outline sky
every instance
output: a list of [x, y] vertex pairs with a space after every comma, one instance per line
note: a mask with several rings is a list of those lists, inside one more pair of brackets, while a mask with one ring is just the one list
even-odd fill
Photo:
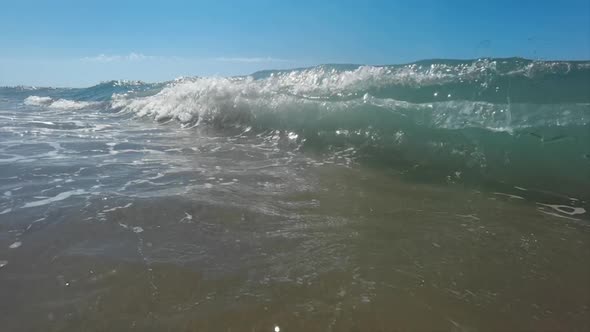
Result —
[[258, 70], [303, 67], [326, 63], [393, 64], [433, 58], [523, 57], [538, 59], [590, 60], [590, 0], [535, 1], [523, 0], [408, 0], [369, 1], [290, 0], [258, 1], [190, 1], [170, 0], [162, 1], [0, 0], [0, 85], [68, 86], [73, 87], [90, 86], [102, 81], [117, 79], [141, 80], [151, 82], [168, 80], [183, 76], [220, 76], [249, 74]]

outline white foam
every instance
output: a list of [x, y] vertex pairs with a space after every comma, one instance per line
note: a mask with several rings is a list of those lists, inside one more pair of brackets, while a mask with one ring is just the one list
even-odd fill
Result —
[[547, 215], [549, 215], [553, 216], [570, 220], [576, 221], [580, 221], [580, 219], [569, 217], [562, 215], [558, 213], [546, 211], [541, 209], [538, 209], [538, 211]]
[[43, 218], [40, 218], [36, 220], [29, 224], [25, 230], [26, 231], [27, 231], [33, 227], [33, 225], [37, 223], [46, 219], [46, 217], [41, 217]]
[[0, 260], [0, 268], [2, 268], [8, 264], [8, 261], [6, 260]]
[[113, 95], [111, 103], [114, 108], [163, 121], [178, 120], [182, 123], [192, 123], [196, 126], [202, 123], [240, 124], [248, 125], [250, 119], [258, 114], [279, 113], [294, 113], [309, 109], [330, 112], [346, 112], [367, 104], [392, 111], [401, 116], [406, 116], [408, 111], [426, 111], [432, 113], [430, 124], [437, 127], [452, 129], [479, 127], [497, 131], [513, 133], [515, 129], [529, 126], [554, 124], [561, 126], [573, 123], [589, 123], [585, 117], [580, 118], [587, 110], [588, 104], [533, 105], [538, 114], [557, 113], [550, 124], [544, 116], [524, 117], [518, 114], [529, 114], [530, 104], [494, 103], [479, 101], [441, 99], [430, 103], [414, 103], [387, 98], [371, 96], [366, 90], [384, 88], [393, 85], [423, 86], [451, 82], [462, 75], [462, 79], [481, 74], [481, 69], [495, 70], [491, 63], [457, 66], [434, 65], [425, 69], [417, 65], [393, 67], [362, 66], [353, 70], [339, 71], [321, 66], [305, 70], [279, 73], [259, 80], [249, 77], [230, 78], [216, 77], [185, 79], [172, 83], [157, 94], [145, 97], [135, 97], [128, 95]]
[[25, 208], [36, 207], [53, 203], [59, 201], [64, 200], [72, 196], [86, 194], [86, 191], [85, 191], [81, 189], [76, 189], [78, 190], [74, 190], [63, 192], [53, 197], [48, 198], [32, 202], [27, 203], [20, 208]]
[[480, 218], [473, 214], [465, 215], [459, 214], [457, 214], [455, 215], [463, 218], [465, 218], [479, 221], [480, 219]]
[[139, 226], [135, 226], [131, 227], [128, 225], [121, 223], [119, 223], [120, 226], [126, 229], [130, 229], [135, 233], [141, 233], [145, 230], [143, 228]]
[[8, 213], [12, 211], [12, 209], [10, 208], [8, 208], [0, 212], [0, 215]]
[[498, 195], [505, 196], [510, 198], [524, 200], [524, 198], [520, 196], [509, 194], [497, 192], [495, 192], [492, 194]]
[[158, 179], [164, 177], [164, 174], [158, 172], [157, 175], [156, 175], [152, 177], [148, 177], [147, 179], [149, 180], [153, 180]]
[[113, 127], [110, 125], [103, 125], [97, 124], [99, 125], [95, 125], [94, 127], [82, 129], [82, 132], [95, 132], [100, 131], [111, 128]]
[[552, 204], [536, 203], [539, 205], [551, 208], [561, 213], [573, 216], [574, 215], [582, 214], [587, 213], [585, 209], [581, 207], [575, 207], [564, 205]]
[[64, 99], [60, 99], [55, 101], [48, 106], [51, 108], [65, 110], [77, 110], [91, 107], [97, 105], [98, 103], [93, 102], [75, 101]]
[[48, 121], [30, 121], [30, 123], [46, 124], [47, 125], [55, 125], [55, 123]]
[[[216, 115], [222, 114], [225, 121], [229, 117], [239, 120], [247, 117], [251, 110], [270, 111], [297, 109], [306, 104], [316, 106], [325, 102], [325, 98], [332, 96], [345, 97], [355, 96], [357, 91], [386, 84], [415, 82], [432, 75], [404, 74], [404, 70], [383, 67], [363, 66], [354, 70], [338, 72], [334, 70], [320, 67], [305, 70], [272, 75], [268, 78], [255, 80], [251, 77], [233, 78], [198, 78], [176, 82], [155, 95], [141, 98], [130, 98], [125, 95], [113, 95], [112, 106], [136, 113], [140, 116], [151, 116], [160, 121], [174, 119], [185, 122], [213, 121]], [[357, 100], [358, 103], [373, 102], [377, 100], [367, 94], [365, 100]], [[406, 102], [392, 102], [396, 105]]]
[[25, 105], [38, 106], [42, 106], [51, 104], [53, 101], [53, 99], [49, 97], [32, 96], [28, 96], [24, 101]]
[[14, 249], [19, 248], [22, 244], [22, 242], [18, 241], [17, 241], [13, 243], [9, 246], [10, 249]]
[[25, 105], [36, 106], [42, 106], [54, 109], [65, 110], [78, 110], [98, 105], [100, 103], [94, 102], [76, 101], [65, 99], [61, 99], [55, 100], [49, 97], [29, 96], [24, 101]]
[[185, 211], [185, 216], [178, 222], [183, 223], [192, 223], [193, 217], [192, 215], [186, 212]]
[[120, 190], [127, 190], [129, 186], [143, 184], [147, 184], [155, 186], [162, 186], [166, 184], [164, 183], [156, 183], [148, 180], [142, 179], [137, 179], [139, 180], [134, 180], [128, 181], [125, 185], [120, 188]]
[[103, 213], [115, 211], [115, 210], [129, 208], [134, 203], [129, 203], [123, 206], [119, 206], [108, 209], [106, 209], [102, 211]]

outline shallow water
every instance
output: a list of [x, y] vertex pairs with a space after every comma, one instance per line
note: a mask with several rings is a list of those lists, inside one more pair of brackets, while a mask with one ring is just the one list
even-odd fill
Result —
[[[415, 166], [393, 167], [356, 157], [353, 148], [323, 151], [301, 148], [293, 131], [254, 132], [244, 127], [221, 130], [203, 126], [181, 128], [177, 122], [160, 123], [106, 110], [97, 104], [62, 103], [54, 107], [25, 105], [22, 98], [0, 100], [0, 331], [165, 331], [272, 331], [276, 325], [283, 331], [470, 331], [535, 330], [584, 331], [590, 329], [590, 222], [586, 197], [499, 181], [465, 182], [460, 171], [435, 180], [430, 173], [414, 173]], [[582, 186], [571, 192], [588, 193]]]

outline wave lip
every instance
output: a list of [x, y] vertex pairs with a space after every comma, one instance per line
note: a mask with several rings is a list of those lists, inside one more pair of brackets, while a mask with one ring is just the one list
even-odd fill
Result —
[[[541, 126], [563, 126], [589, 123], [590, 95], [590, 62], [538, 62], [517, 58], [512, 59], [450, 60], [429, 60], [406, 65], [384, 66], [324, 65], [310, 68], [256, 72], [250, 76], [227, 78], [185, 78], [171, 82], [149, 95], [115, 94], [111, 100], [112, 107], [161, 121], [175, 119], [183, 123], [212, 124], [226, 126], [245, 124], [273, 129], [297, 129], [321, 123], [329, 127], [349, 126], [368, 126], [366, 116], [379, 111], [384, 116], [395, 116], [400, 121], [410, 121], [423, 126], [452, 129], [473, 127], [510, 132], [517, 129]], [[350, 123], [352, 117], [357, 123]]]

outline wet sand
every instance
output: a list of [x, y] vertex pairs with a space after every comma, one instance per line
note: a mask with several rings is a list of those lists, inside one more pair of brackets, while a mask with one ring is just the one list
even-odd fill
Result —
[[[165, 331], [272, 331], [275, 325], [283, 331], [493, 331], [505, 330], [550, 331], [584, 331], [590, 327], [590, 229], [586, 220], [576, 221], [543, 213], [544, 207], [533, 202], [491, 192], [481, 192], [459, 185], [427, 185], [406, 181], [387, 171], [357, 166], [317, 165], [296, 170], [297, 186], [284, 179], [199, 187], [184, 195], [136, 198], [121, 196], [70, 197], [66, 206], [30, 208], [15, 218], [3, 218], [0, 227], [0, 259], [8, 262], [0, 271], [0, 320], [5, 331]], [[11, 250], [10, 246], [18, 240], [22, 245]], [[33, 217], [44, 219], [31, 224]]]

